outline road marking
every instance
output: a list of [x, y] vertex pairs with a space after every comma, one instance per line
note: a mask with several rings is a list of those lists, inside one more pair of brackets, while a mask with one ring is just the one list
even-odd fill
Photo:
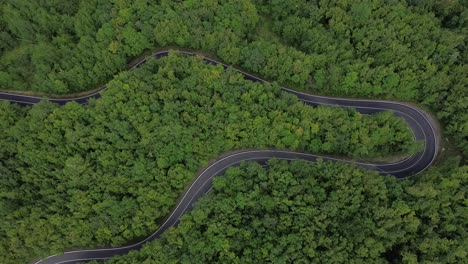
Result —
[[[260, 152], [265, 153], [271, 152], [287, 154], [294, 154], [317, 159], [321, 158], [327, 160], [358, 164], [364, 166], [368, 166], [384, 173], [392, 173], [399, 172], [410, 169], [417, 165], [428, 149], [428, 136], [420, 123], [416, 121], [413, 117], [401, 111], [384, 108], [359, 106], [349, 106], [337, 104], [332, 104], [316, 102], [298, 97], [298, 101], [313, 103], [321, 105], [328, 105], [337, 107], [356, 108], [382, 110], [397, 112], [408, 117], [413, 120], [422, 131], [426, 143], [425, 147], [418, 160], [409, 167], [400, 170], [392, 171], [383, 171], [377, 166], [387, 166], [400, 164], [413, 157], [413, 155], [394, 163], [378, 164], [358, 162], [354, 162], [346, 159], [338, 159], [330, 157], [292, 151], [272, 150], [256, 150], [239, 152], [226, 156], [215, 162], [201, 172], [192, 183], [176, 207], [162, 225], [146, 239], [132, 245], [112, 248], [80, 250], [64, 252], [64, 255], [75, 253], [86, 252], [117, 251], [127, 249], [135, 248], [153, 238], [168, 222], [179, 208], [192, 188], [208, 171], [212, 167], [229, 158], [232, 158], [238, 155], [243, 155]], [[350, 99], [313, 95], [289, 89], [284, 87], [279, 87], [284, 91], [297, 96], [299, 94], [312, 98], [318, 98], [336, 101], [351, 102], [383, 103], [390, 105], [399, 105], [413, 110], [423, 118], [429, 126], [434, 137], [435, 150], [437, 151], [438, 147], [437, 136], [435, 130], [430, 121], [424, 113], [418, 109], [409, 105], [392, 101], [361, 99]], [[203, 187], [219, 172], [244, 161], [276, 158], [269, 156], [264, 157], [262, 156], [239, 160], [233, 162], [212, 174], [192, 196], [189, 202], [178, 217], [182, 216], [194, 198]], [[102, 89], [84, 96], [72, 98], [47, 98], [53, 102], [66, 102], [92, 98], [108, 89], [106, 85]], [[205, 61], [221, 65], [226, 68], [232, 68], [236, 71], [254, 80], [271, 85], [272, 83], [230, 66], [212, 59], [200, 56]], [[140, 61], [128, 70], [130, 71], [146, 63], [148, 58], [159, 56], [168, 56], [170, 51], [164, 50], [153, 54]], [[0, 95], [13, 96], [36, 99], [41, 100], [46, 98], [10, 93], [0, 92]], [[92, 260], [101, 260], [110, 258], [109, 256], [104, 258], [90, 258], [76, 259], [58, 262], [55, 264], [60, 264], [70, 262]], [[31, 105], [35, 104], [34, 102], [20, 101], [16, 100], [0, 99], [1, 100]], [[191, 56], [198, 56], [195, 52], [179, 51], [180, 53]], [[424, 170], [434, 162], [436, 154], [434, 154], [431, 161], [420, 171], [416, 174]], [[54, 257], [63, 255], [56, 254], [34, 263], [37, 264]], [[278, 158], [276, 159], [289, 160], [295, 160], [288, 158]], [[210, 192], [213, 187], [211, 187], [206, 193]], [[417, 135], [413, 134], [415, 139]]]

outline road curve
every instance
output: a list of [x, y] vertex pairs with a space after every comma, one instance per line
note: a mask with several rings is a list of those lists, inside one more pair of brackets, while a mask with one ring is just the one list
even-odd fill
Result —
[[[135, 244], [121, 247], [70, 251], [61, 254], [53, 255], [41, 260], [34, 262], [34, 264], [45, 264], [78, 263], [93, 260], [102, 260], [127, 253], [131, 250], [136, 250], [140, 248], [147, 242], [160, 237], [162, 233], [170, 227], [177, 225], [179, 219], [184, 213], [192, 208], [193, 204], [211, 188], [213, 177], [223, 174], [227, 168], [237, 165], [243, 161], [254, 161], [264, 164], [271, 158], [290, 160], [300, 159], [314, 162], [319, 158], [324, 160], [350, 162], [352, 161], [305, 153], [277, 150], [248, 150], [234, 153], [219, 159], [200, 173], [196, 178], [165, 222], [149, 237]], [[318, 96], [296, 91], [286, 88], [281, 88], [285, 92], [296, 95], [299, 100], [311, 106], [326, 105], [356, 109], [359, 113], [370, 114], [386, 111], [392, 111], [394, 115], [402, 118], [406, 121], [413, 132], [415, 140], [424, 142], [424, 150], [409, 157], [394, 163], [379, 164], [352, 162], [367, 169], [375, 170], [384, 175], [389, 174], [399, 178], [403, 178], [414, 175], [428, 168], [434, 161], [438, 150], [437, 133], [436, 126], [426, 113], [410, 105], [398, 102], [377, 100], [363, 100]], [[0, 92], [0, 99], [23, 105], [33, 105], [45, 98]], [[108, 88], [104, 88], [97, 92], [81, 97], [62, 99], [48, 99], [61, 105], [71, 101], [86, 104], [90, 98], [99, 98], [101, 93]], [[236, 69], [248, 80], [269, 83], [265, 80]], [[230, 66], [208, 58], [202, 57], [205, 62], [215, 65], [222, 65], [225, 69]], [[157, 58], [169, 55], [169, 50], [163, 50], [152, 55]], [[144, 58], [130, 70], [137, 68], [147, 62]], [[198, 55], [191, 52], [179, 51], [186, 55], [193, 56]]]

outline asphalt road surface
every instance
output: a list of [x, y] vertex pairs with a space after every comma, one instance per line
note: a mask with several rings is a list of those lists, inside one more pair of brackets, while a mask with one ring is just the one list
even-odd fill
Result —
[[[264, 164], [271, 158], [290, 160], [300, 159], [314, 162], [319, 158], [324, 160], [350, 162], [370, 170], [375, 170], [384, 175], [392, 175], [399, 178], [405, 178], [416, 174], [428, 168], [434, 161], [438, 150], [437, 133], [436, 127], [431, 118], [421, 110], [407, 104], [398, 102], [377, 100], [363, 100], [318, 96], [292, 90], [285, 88], [281, 88], [286, 92], [296, 95], [300, 101], [312, 106], [327, 105], [339, 107], [354, 108], [360, 113], [371, 114], [386, 111], [392, 111], [394, 115], [403, 118], [413, 132], [415, 140], [424, 142], [424, 150], [397, 162], [381, 164], [363, 163], [298, 152], [278, 150], [251, 150], [237, 152], [220, 158], [200, 173], [189, 188], [165, 222], [150, 236], [136, 244], [120, 247], [70, 251], [50, 256], [44, 259], [34, 262], [36, 264], [80, 263], [92, 260], [102, 260], [127, 253], [131, 250], [138, 250], [147, 242], [160, 237], [163, 232], [169, 228], [176, 225], [183, 214], [192, 208], [193, 204], [202, 196], [210, 190], [213, 177], [223, 174], [229, 167], [238, 165], [243, 161], [254, 161]], [[45, 98], [30, 96], [11, 93], [0, 93], [0, 99], [23, 105], [34, 105]], [[108, 88], [104, 88], [98, 92], [81, 97], [62, 99], [47, 99], [61, 105], [73, 101], [84, 104], [91, 98], [97, 98]], [[259, 82], [268, 82], [262, 79], [238, 70], [248, 80]], [[211, 59], [202, 57], [205, 62], [216, 65], [221, 64], [225, 69], [230, 66]], [[166, 50], [152, 54], [157, 58], [167, 56], [170, 52]], [[131, 70], [137, 68], [147, 62], [145, 58], [134, 66]], [[182, 51], [179, 52], [191, 56], [199, 56], [194, 53]]]

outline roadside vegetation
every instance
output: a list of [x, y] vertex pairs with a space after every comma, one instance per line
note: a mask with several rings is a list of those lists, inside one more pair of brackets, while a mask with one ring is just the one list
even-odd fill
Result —
[[[248, 148], [279, 148], [365, 159], [412, 152], [418, 148], [404, 122], [388, 113], [366, 116], [353, 111], [326, 107], [310, 108], [280, 90], [279, 85], [325, 95], [392, 99], [415, 102], [429, 108], [443, 124], [444, 131], [455, 143], [461, 156], [444, 157], [445, 162], [409, 180], [399, 181], [345, 165], [272, 162], [270, 169], [247, 163], [217, 180], [213, 192], [174, 229], [142, 250], [112, 261], [118, 263], [164, 262], [241, 262], [345, 262], [349, 259], [355, 262], [460, 263], [466, 258], [466, 191], [468, 144], [468, 9], [466, 1], [300, 0], [173, 1], [165, 0], [111, 1], [7, 0], [0, 3], [0, 89], [53, 94], [79, 93], [108, 84], [109, 90], [85, 107], [72, 102], [62, 107], [46, 102], [27, 108], [0, 101], [0, 263], [23, 263], [68, 249], [125, 244], [149, 235], [167, 215], [186, 186], [208, 161], [227, 151]], [[146, 52], [169, 46], [198, 50], [277, 83], [266, 85], [246, 81], [233, 71], [206, 65], [198, 59], [172, 54], [169, 58], [151, 61], [135, 71], [125, 72], [129, 63]], [[253, 202], [258, 203], [257, 210], [248, 210]], [[249, 250], [260, 244], [262, 251]]]
[[162, 238], [149, 244], [142, 249], [106, 262], [118, 264], [157, 263], [387, 263], [463, 263], [467, 256], [466, 225], [468, 218], [465, 211], [466, 189], [468, 174], [466, 167], [454, 169], [450, 165], [447, 170], [432, 170], [415, 180], [399, 181], [391, 177], [381, 177], [376, 173], [344, 164], [322, 163], [317, 164], [301, 161], [286, 162], [271, 159], [267, 169], [256, 163], [245, 163], [239, 167], [229, 169], [224, 175], [215, 179], [213, 191], [198, 202], [195, 209], [182, 217], [180, 225], [164, 233]]
[[468, 155], [468, 110], [466, 104], [468, 96], [468, 44], [468, 11], [466, 1], [393, 1], [373, 0], [307, 1], [247, 0], [225, 1], [103, 1], [93, 0], [71, 1], [19, 1], [7, 0], [0, 7], [0, 89], [27, 90], [58, 94], [74, 93], [93, 89], [108, 82], [114, 74], [126, 69], [127, 63], [147, 50], [170, 45], [213, 53], [225, 62], [236, 65], [288, 86], [328, 95], [396, 99], [419, 102], [430, 107], [446, 125], [446, 131], [454, 138], [464, 155]]
[[85, 248], [109, 245], [119, 245], [146, 236], [157, 228], [158, 222], [154, 219], [162, 219], [167, 215], [186, 186], [209, 161], [226, 152], [238, 149], [259, 148], [289, 149], [317, 153], [333, 153], [357, 158], [411, 151], [415, 145], [412, 134], [403, 120], [386, 113], [368, 116], [349, 110], [326, 107], [313, 108], [298, 102], [297, 98], [281, 91], [278, 85], [262, 84], [244, 80], [242, 75], [233, 71], [205, 64], [201, 59], [173, 54], [166, 58], [153, 59], [137, 70], [123, 73], [109, 83], [109, 88], [100, 99], [93, 101], [87, 106], [71, 103], [62, 107], [46, 102], [28, 108], [6, 103], [0, 103], [0, 170], [2, 177], [0, 183], [0, 216], [3, 220], [0, 230], [0, 263], [26, 262], [35, 257], [45, 257], [51, 253], [58, 253], [70, 248]]

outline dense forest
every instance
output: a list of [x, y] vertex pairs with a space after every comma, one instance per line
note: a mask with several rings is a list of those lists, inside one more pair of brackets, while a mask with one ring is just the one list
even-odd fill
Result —
[[127, 67], [127, 63], [147, 50], [170, 46], [197, 49], [217, 55], [225, 62], [239, 66], [288, 86], [329, 95], [400, 99], [420, 102], [433, 110], [440, 119], [446, 123], [446, 129], [464, 154], [468, 155], [468, 75], [468, 39], [468, 10], [466, 1], [429, 0], [425, 1], [344, 0], [288, 1], [271, 0], [201, 1], [131, 1], [121, 0], [109, 1], [87, 0], [78, 1], [34, 0], [17, 1], [7, 0], [0, 7], [0, 89], [29, 90], [39, 92], [62, 94], [90, 90], [106, 83], [112, 76]]
[[171, 54], [168, 58], [151, 60], [138, 70], [123, 73], [110, 83], [102, 98], [92, 101], [86, 108], [73, 102], [61, 107], [45, 101], [29, 109], [6, 103], [0, 104], [0, 126], [3, 132], [0, 139], [0, 152], [2, 179], [0, 183], [1, 202], [0, 263], [12, 263], [63, 251], [64, 249], [123, 244], [130, 240], [146, 236], [158, 226], [154, 219], [164, 218], [175, 204], [177, 197], [208, 161], [228, 151], [239, 149], [260, 148], [293, 149], [317, 153], [333, 153], [359, 158], [410, 152], [416, 148], [413, 136], [403, 120], [386, 113], [368, 116], [349, 110], [326, 107], [312, 108], [301, 103], [293, 96], [282, 92], [277, 85], [267, 85], [244, 80], [242, 75], [231, 70], [226, 71], [220, 66], [210, 66], [198, 58]]
[[[79, 93], [107, 85], [109, 90], [86, 106], [70, 103], [62, 107], [45, 101], [29, 108], [0, 101], [0, 263], [23, 263], [68, 249], [120, 245], [145, 237], [157, 228], [198, 170], [223, 153], [240, 149], [265, 148], [287, 149], [365, 159], [407, 155], [420, 147], [403, 121], [389, 113], [367, 116], [354, 111], [328, 107], [310, 108], [280, 90], [280, 85], [324, 95], [402, 100], [423, 106], [441, 121], [444, 145], [452, 156], [442, 155], [438, 165], [421, 175], [402, 181], [344, 164], [271, 161], [267, 169], [250, 162], [231, 169], [216, 181], [212, 192], [172, 230], [140, 251], [109, 261], [113, 263], [290, 263], [331, 262], [460, 263], [467, 258], [466, 209], [468, 138], [468, 2], [461, 0], [243, 0], [227, 1], [115, 0], [111, 1], [5, 0], [0, 5], [0, 89], [52, 95]], [[172, 53], [168, 58], [153, 60], [131, 72], [124, 71], [156, 49], [167, 48], [195, 50], [275, 82], [272, 86], [249, 82], [232, 70], [207, 65], [200, 60]]]
[[[297, 160], [290, 164], [284, 161], [271, 160], [267, 169], [255, 163], [245, 163], [239, 167], [229, 169], [224, 176], [216, 178], [212, 192], [197, 203], [197, 208], [184, 216], [179, 226], [166, 232], [161, 239], [147, 245], [141, 250], [107, 261], [114, 264], [147, 263], [385, 263], [463, 263], [467, 256], [466, 225], [467, 221], [465, 188], [468, 180], [468, 171], [466, 167], [462, 169], [436, 170], [426, 174], [417, 180], [398, 181], [393, 178], [380, 177], [375, 173], [343, 164], [321, 163], [315, 164]], [[450, 180], [440, 177], [442, 173], [451, 175]]]

